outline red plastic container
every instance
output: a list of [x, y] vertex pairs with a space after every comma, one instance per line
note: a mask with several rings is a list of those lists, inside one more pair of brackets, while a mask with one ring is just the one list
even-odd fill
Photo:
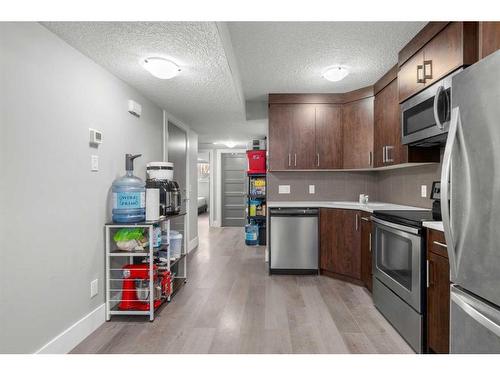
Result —
[[266, 173], [266, 150], [248, 150], [247, 153], [248, 164], [248, 168], [247, 172], [250, 174]]

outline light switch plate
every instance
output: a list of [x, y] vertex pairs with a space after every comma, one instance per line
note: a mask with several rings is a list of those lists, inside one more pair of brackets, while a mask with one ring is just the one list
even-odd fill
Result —
[[90, 288], [90, 298], [92, 298], [98, 294], [98, 279], [94, 279], [96, 280], [91, 281]]
[[91, 171], [93, 171], [95, 172], [99, 170], [99, 159], [98, 155], [91, 155]]
[[309, 194], [315, 194], [315, 185], [309, 185]]
[[427, 185], [421, 185], [421, 196], [422, 198], [426, 198], [427, 196]]
[[279, 185], [279, 194], [290, 194], [290, 185]]

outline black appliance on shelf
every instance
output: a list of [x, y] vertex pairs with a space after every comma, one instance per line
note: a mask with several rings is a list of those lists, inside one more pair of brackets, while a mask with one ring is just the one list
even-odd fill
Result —
[[146, 189], [159, 189], [160, 201], [160, 216], [165, 216], [177, 214], [181, 211], [181, 194], [179, 186], [177, 182], [168, 180], [154, 179], [146, 179]]
[[176, 181], [168, 181], [170, 182], [171, 204], [173, 213], [176, 214], [180, 212], [181, 210], [182, 201], [181, 192], [179, 185]]

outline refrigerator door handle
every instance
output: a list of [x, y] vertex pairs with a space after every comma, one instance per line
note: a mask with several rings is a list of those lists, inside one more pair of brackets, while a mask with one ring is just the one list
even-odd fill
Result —
[[452, 109], [451, 120], [444, 153], [441, 177], [441, 208], [444, 231], [450, 263], [450, 270], [452, 281], [456, 278], [456, 271], [457, 266], [455, 252], [455, 245], [450, 220], [449, 193], [449, 187], [451, 163], [451, 157], [457, 134], [457, 130], [460, 119], [459, 107], [457, 107]]
[[454, 289], [451, 294], [451, 300], [463, 310], [472, 318], [477, 322], [493, 333], [500, 338], [500, 325], [489, 317], [481, 312], [480, 306], [476, 306], [477, 304], [466, 295], [462, 292], [460, 290]]

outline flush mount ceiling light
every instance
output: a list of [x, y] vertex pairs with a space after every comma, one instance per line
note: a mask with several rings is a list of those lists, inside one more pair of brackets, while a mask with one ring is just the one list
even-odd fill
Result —
[[323, 73], [322, 77], [329, 81], [336, 82], [341, 80], [345, 78], [349, 73], [348, 69], [344, 67], [340, 66], [334, 66], [329, 68]]
[[234, 148], [237, 144], [236, 142], [232, 141], [222, 141], [220, 142], [214, 142], [214, 145], [223, 145], [229, 148]]
[[152, 75], [160, 79], [170, 79], [178, 75], [181, 70], [178, 65], [171, 61], [160, 57], [149, 57], [142, 60], [141, 65]]

